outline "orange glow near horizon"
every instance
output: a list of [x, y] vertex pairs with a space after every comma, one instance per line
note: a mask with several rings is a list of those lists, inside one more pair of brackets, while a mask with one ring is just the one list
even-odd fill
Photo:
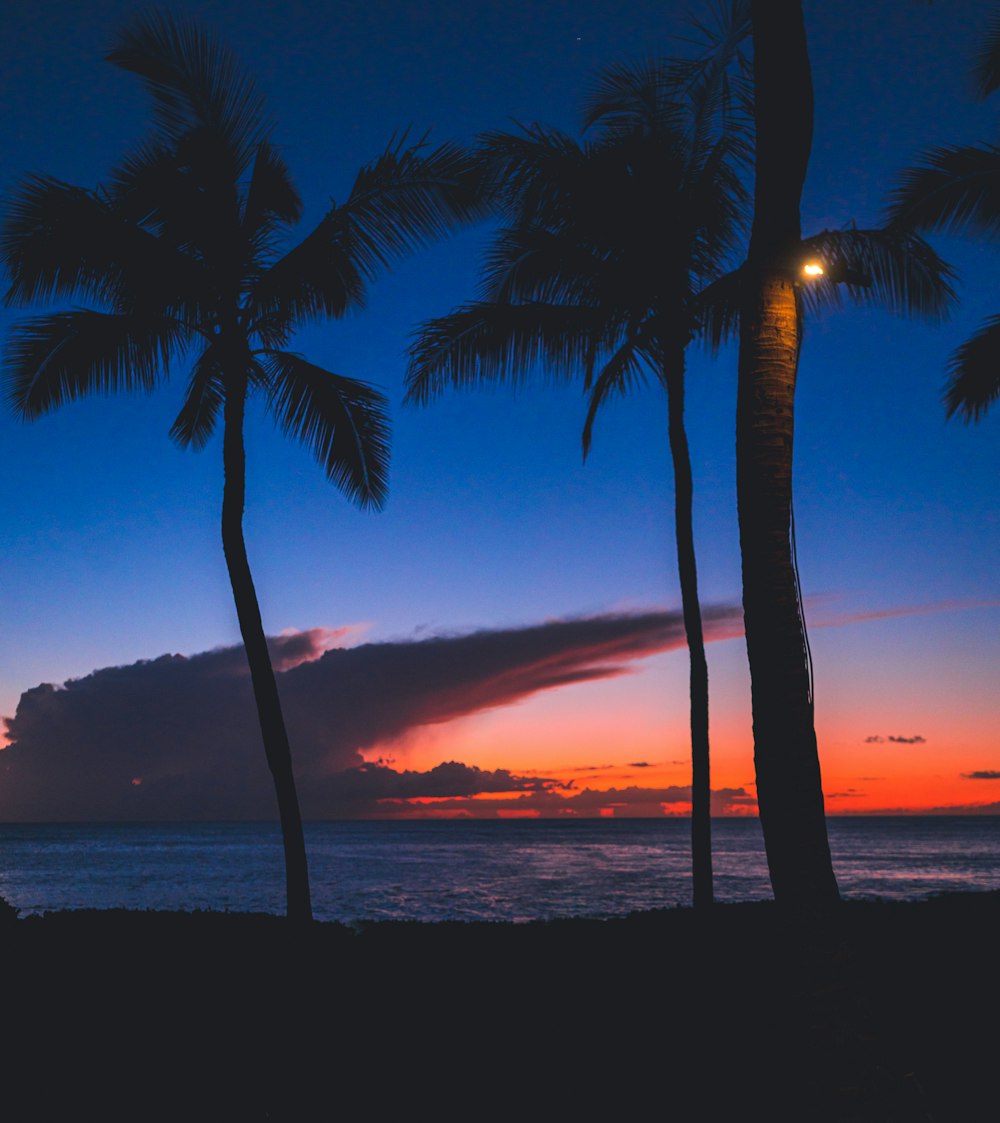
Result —
[[[648, 720], [648, 715], [627, 726], [602, 709], [562, 716], [532, 702], [438, 726], [410, 736], [404, 744], [385, 745], [364, 754], [368, 760], [389, 760], [394, 768], [424, 771], [451, 759], [489, 771], [506, 768], [513, 776], [550, 781], [551, 805], [543, 810], [495, 806], [524, 797], [524, 790], [482, 793], [461, 801], [462, 810], [449, 811], [446, 799], [411, 799], [412, 813], [423, 816], [481, 815], [507, 818], [565, 814], [615, 816], [612, 793], [607, 807], [575, 809], [569, 801], [581, 793], [683, 787], [690, 784], [690, 747], [684, 718]], [[988, 775], [997, 764], [992, 732], [981, 720], [918, 722], [919, 729], [887, 724], [883, 716], [862, 711], [850, 715], [816, 716], [828, 814], [914, 813], [954, 806], [957, 811], [1000, 801], [1000, 779], [968, 779], [973, 772]], [[732, 789], [755, 795], [752, 738], [749, 730], [726, 714], [712, 724], [712, 791]], [[645, 813], [672, 815], [690, 813], [688, 804], [677, 801]], [[726, 814], [754, 814], [752, 806], [728, 808]]]
[[[369, 761], [381, 759], [398, 769], [424, 771], [450, 760], [489, 771], [508, 770], [522, 785], [509, 792], [492, 792], [458, 800], [427, 800], [395, 813], [437, 817], [460, 813], [475, 817], [670, 815], [690, 813], [678, 790], [691, 784], [686, 660], [681, 650], [647, 658], [620, 677], [537, 694], [518, 703], [411, 731], [404, 740], [371, 748], [362, 755]], [[908, 655], [910, 609], [851, 618], [844, 627], [818, 626], [812, 635], [818, 673], [816, 724], [828, 815], [909, 814], [953, 808], [956, 813], [1000, 810], [1000, 767], [996, 753], [996, 693], [983, 689], [965, 669], [932, 659], [923, 647]], [[755, 786], [749, 680], [742, 643], [710, 644], [712, 789], [738, 796], [718, 804], [727, 815], [755, 814]], [[524, 780], [544, 781], [544, 796], [525, 791]], [[671, 798], [658, 803], [656, 793], [670, 790]]]

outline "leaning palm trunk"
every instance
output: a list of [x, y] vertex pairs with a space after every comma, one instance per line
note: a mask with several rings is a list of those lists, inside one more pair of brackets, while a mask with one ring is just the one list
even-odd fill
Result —
[[838, 899], [828, 843], [805, 636], [791, 542], [792, 462], [795, 387], [800, 341], [800, 318], [795, 289], [795, 258], [801, 240], [799, 203], [812, 143], [812, 86], [800, 0], [753, 0], [756, 145], [755, 208], [741, 319], [737, 419], [737, 490], [743, 575], [744, 618], [751, 679], [758, 803], [773, 891], [777, 902], [810, 909]]
[[708, 672], [697, 584], [697, 571], [693, 530], [693, 479], [684, 419], [684, 350], [681, 346], [664, 366], [664, 379], [668, 400], [668, 430], [674, 477], [675, 532], [683, 617], [690, 664], [690, 712], [692, 775], [692, 814], [691, 831], [693, 886], [693, 903], [696, 909], [713, 904], [713, 884], [710, 799], [709, 711]]
[[759, 278], [742, 321], [737, 421], [737, 487], [743, 574], [744, 621], [752, 684], [753, 723], [758, 802], [773, 891], [778, 902], [804, 905], [837, 897], [828, 843], [806, 645], [791, 543], [793, 412], [799, 337], [799, 316], [792, 279], [773, 271]]
[[294, 921], [310, 921], [312, 917], [308, 870], [301, 817], [293, 773], [290, 748], [254, 585], [247, 557], [243, 533], [245, 486], [245, 453], [243, 439], [243, 424], [246, 390], [246, 375], [240, 375], [238, 385], [228, 384], [224, 410], [223, 456], [225, 476], [222, 515], [222, 541], [240, 628], [248, 661], [266, 759], [274, 781], [282, 832], [286, 875], [287, 916]]

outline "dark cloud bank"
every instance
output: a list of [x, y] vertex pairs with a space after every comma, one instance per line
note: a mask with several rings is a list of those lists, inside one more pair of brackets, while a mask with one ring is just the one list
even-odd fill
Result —
[[[323, 650], [331, 634], [320, 629], [270, 640], [292, 744], [303, 812], [309, 818], [357, 817], [399, 813], [410, 799], [428, 800], [425, 809], [459, 811], [475, 794], [492, 793], [490, 811], [567, 809], [585, 815], [613, 805], [620, 814], [659, 814], [661, 804], [689, 800], [688, 788], [627, 789], [609, 794], [566, 788], [549, 779], [484, 771], [451, 761], [422, 774], [364, 762], [360, 751], [393, 742], [415, 728], [506, 705], [544, 690], [626, 674], [635, 660], [682, 646], [683, 630], [679, 613], [650, 612], [554, 621], [531, 627]], [[271, 818], [275, 802], [260, 740], [243, 648], [235, 647], [189, 656], [169, 655], [123, 667], [106, 668], [60, 686], [44, 684], [25, 692], [6, 727], [11, 745], [0, 754], [0, 821]], [[724, 638], [738, 633], [742, 620], [737, 609], [723, 606], [705, 613], [709, 638]], [[720, 812], [749, 798], [741, 789], [716, 794]]]

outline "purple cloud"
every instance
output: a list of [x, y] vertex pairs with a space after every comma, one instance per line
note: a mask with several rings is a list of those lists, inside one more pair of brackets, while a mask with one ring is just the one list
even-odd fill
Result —
[[[190, 656], [168, 655], [122, 667], [105, 668], [59, 686], [44, 684], [22, 693], [15, 716], [6, 721], [10, 746], [0, 753], [0, 820], [62, 820], [270, 818], [274, 813], [274, 797], [261, 746], [243, 648], [233, 647]], [[365, 763], [360, 752], [397, 740], [413, 729], [509, 704], [546, 690], [628, 674], [637, 660], [684, 645], [681, 614], [663, 611], [551, 621], [534, 626], [327, 650], [332, 634], [320, 629], [270, 639], [305, 814], [315, 817], [345, 813], [336, 786], [373, 782], [351, 773]], [[741, 615], [734, 606], [706, 610], [708, 636], [722, 639], [738, 630]], [[469, 797], [468, 774], [439, 772], [434, 783], [451, 782], [451, 790], [431, 794]]]

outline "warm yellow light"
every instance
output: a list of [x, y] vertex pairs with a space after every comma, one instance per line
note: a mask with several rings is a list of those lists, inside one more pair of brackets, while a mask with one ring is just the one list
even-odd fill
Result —
[[825, 271], [822, 265], [818, 262], [810, 262], [804, 265], [803, 270], [805, 276], [812, 278], [818, 277], [823, 275]]

